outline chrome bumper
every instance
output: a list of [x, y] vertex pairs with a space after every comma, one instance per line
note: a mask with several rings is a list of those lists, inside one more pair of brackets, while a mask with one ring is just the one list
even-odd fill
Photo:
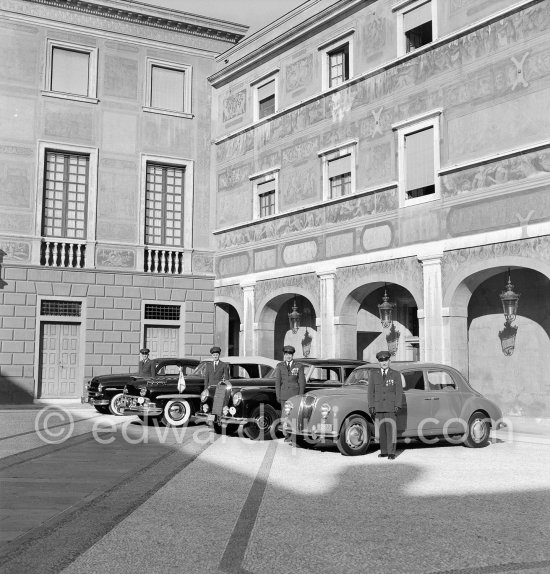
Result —
[[82, 396], [81, 399], [81, 403], [84, 404], [90, 404], [96, 406], [106, 406], [110, 403], [109, 399], [96, 399], [92, 397], [86, 396]]
[[163, 409], [156, 406], [150, 405], [146, 406], [142, 405], [132, 406], [124, 406], [123, 411], [124, 415], [135, 415], [135, 414], [143, 416], [157, 416], [162, 414]]

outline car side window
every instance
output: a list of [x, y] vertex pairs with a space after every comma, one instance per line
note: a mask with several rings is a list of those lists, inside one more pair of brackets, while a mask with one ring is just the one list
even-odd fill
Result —
[[165, 374], [165, 366], [158, 367], [157, 365], [156, 376], [160, 376]]
[[164, 372], [161, 374], [170, 375], [175, 375], [179, 374], [179, 366], [176, 364], [169, 364], [164, 366]]
[[406, 372], [402, 372], [405, 380], [405, 385], [404, 390], [425, 390], [424, 375], [423, 371], [410, 371]]
[[456, 385], [453, 379], [449, 373], [444, 371], [428, 371], [428, 378], [429, 386], [430, 390], [456, 390]]
[[230, 365], [230, 374], [231, 378], [236, 379], [246, 379], [254, 377], [252, 376], [257, 376], [257, 368], [253, 365], [246, 365], [246, 366], [234, 364], [235, 365]]

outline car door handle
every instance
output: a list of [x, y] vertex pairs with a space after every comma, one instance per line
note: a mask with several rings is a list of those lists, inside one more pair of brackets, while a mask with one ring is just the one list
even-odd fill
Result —
[[432, 400], [440, 400], [439, 397], [432, 397]]
[[424, 398], [424, 400], [429, 401], [429, 400], [433, 400], [433, 398], [431, 397], [426, 397], [428, 398]]

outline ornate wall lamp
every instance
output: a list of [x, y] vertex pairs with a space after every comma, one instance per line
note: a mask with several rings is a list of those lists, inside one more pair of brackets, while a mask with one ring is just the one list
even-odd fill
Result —
[[514, 285], [511, 283], [510, 268], [508, 268], [508, 282], [506, 286], [506, 290], [500, 293], [500, 297], [502, 304], [506, 323], [512, 324], [516, 318], [520, 294], [513, 291]]
[[291, 330], [295, 334], [297, 333], [300, 326], [301, 313], [299, 313], [297, 308], [296, 299], [294, 299], [293, 307], [292, 308], [292, 312], [288, 313], [288, 316]]
[[393, 320], [392, 316], [394, 308], [396, 307], [396, 304], [391, 302], [389, 297], [387, 294], [387, 284], [385, 284], [385, 290], [382, 303], [378, 305], [379, 312], [381, 323], [383, 328], [388, 328], [392, 326]]

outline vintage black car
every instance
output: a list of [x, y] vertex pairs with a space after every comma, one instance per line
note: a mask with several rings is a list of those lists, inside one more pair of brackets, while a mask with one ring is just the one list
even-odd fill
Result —
[[[97, 411], [103, 414], [107, 414], [120, 415], [124, 414], [121, 403], [124, 387], [128, 385], [140, 383], [145, 383], [146, 379], [136, 373], [121, 374], [101, 375], [93, 378], [86, 384], [86, 394], [81, 397], [81, 402], [93, 405]], [[159, 358], [153, 360], [155, 364], [155, 376], [158, 380], [169, 376], [171, 371], [179, 373], [179, 365], [184, 366], [184, 374], [189, 374], [195, 370], [200, 363], [198, 359], [184, 358]]]
[[[178, 389], [179, 371], [175, 368], [170, 370], [170, 374], [145, 381], [137, 381], [126, 386], [124, 393], [124, 414], [134, 414], [144, 421], [151, 422], [157, 420], [161, 423], [168, 426], [179, 427], [186, 425], [189, 421], [191, 416], [199, 409], [201, 393], [204, 389], [204, 375], [207, 361], [200, 364], [191, 375], [185, 377], [185, 388], [181, 393]], [[221, 360], [229, 364], [230, 376], [230, 381], [253, 378], [257, 381], [261, 381], [263, 376], [270, 376], [277, 361], [263, 357], [232, 357], [222, 357]]]
[[[204, 391], [201, 396], [201, 409], [195, 416], [195, 422], [205, 422], [211, 426], [216, 433], [221, 433], [225, 427], [231, 432], [241, 426], [245, 435], [252, 440], [274, 438], [281, 413], [281, 409], [276, 397], [274, 378], [268, 377], [259, 381], [251, 379], [244, 381], [225, 381]], [[303, 365], [306, 381], [306, 392], [314, 390], [341, 386], [349, 375], [359, 365], [363, 365], [365, 361], [345, 359], [300, 359], [295, 360]]]

